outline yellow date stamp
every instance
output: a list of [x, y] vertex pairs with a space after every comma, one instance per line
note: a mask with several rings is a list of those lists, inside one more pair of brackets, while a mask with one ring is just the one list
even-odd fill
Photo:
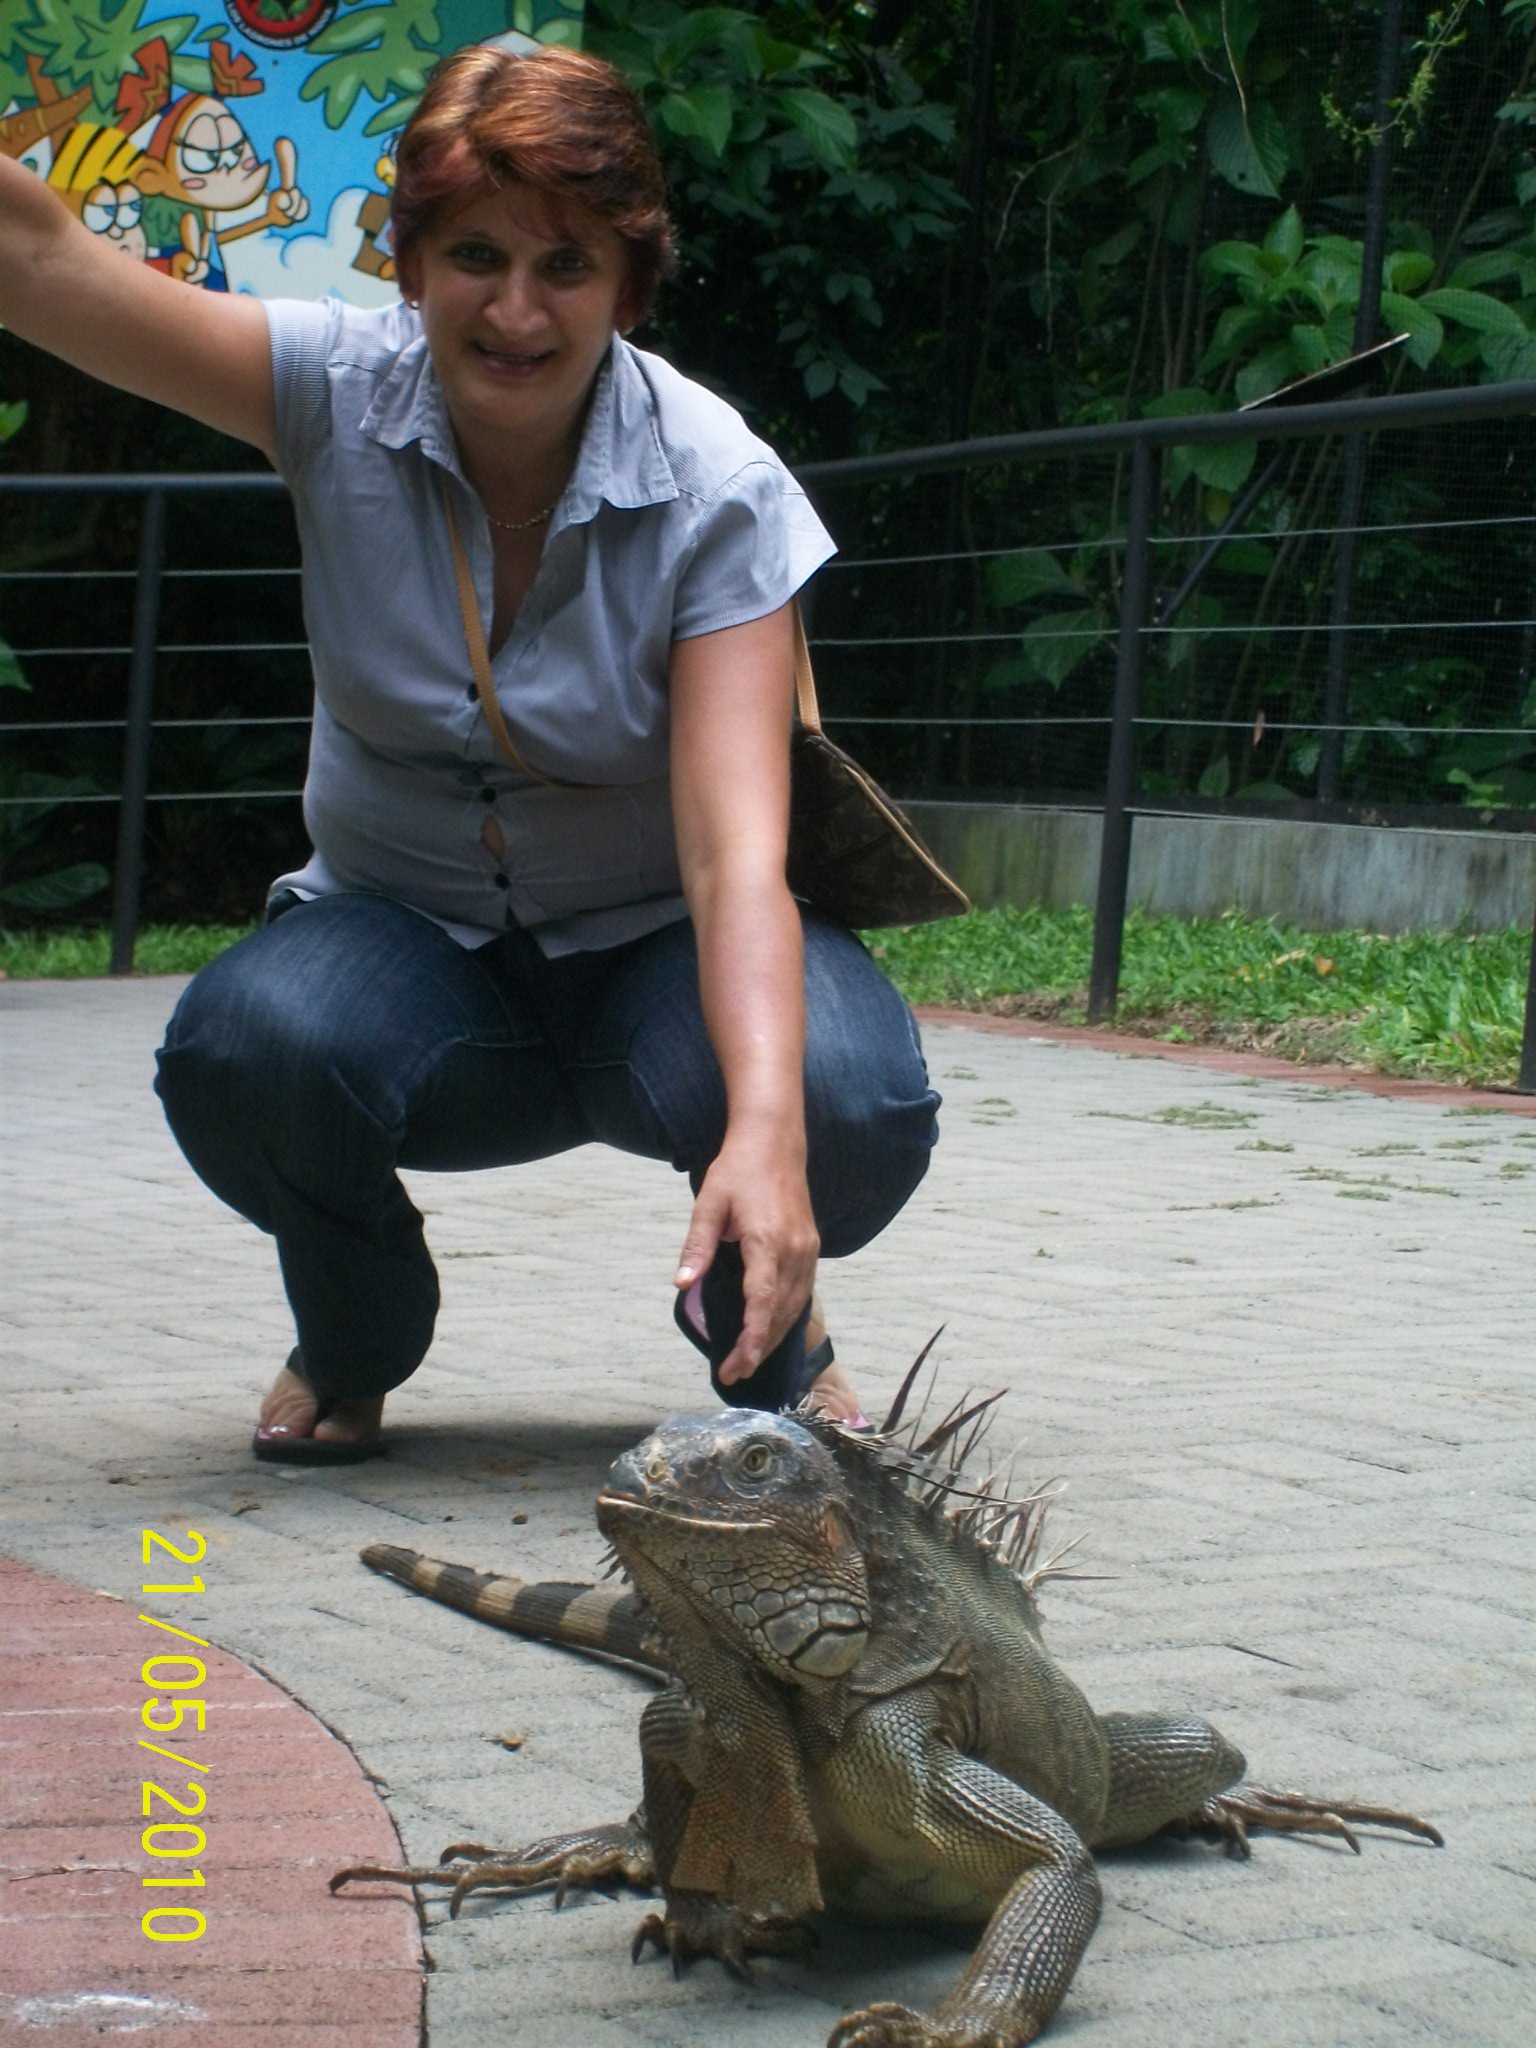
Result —
[[[207, 1809], [206, 1785], [190, 1777], [179, 1792], [147, 1778], [141, 1784], [142, 1851], [155, 1862], [155, 1873], [142, 1876], [143, 1888], [159, 1890], [201, 1890], [205, 1883], [204, 1872], [191, 1863], [207, 1849], [206, 1831], [197, 1823]], [[141, 1680], [151, 1694], [141, 1705], [141, 1722], [151, 1732], [185, 1741], [188, 1722], [198, 1735], [206, 1732], [207, 1700], [189, 1696], [204, 1687], [207, 1666], [196, 1656], [159, 1648], [141, 1665]], [[200, 1939], [207, 1929], [206, 1914], [190, 1905], [166, 1903], [152, 1906], [141, 1917], [141, 1932], [154, 1942], [191, 1942]], [[183, 1566], [199, 1564], [207, 1553], [202, 1534], [189, 1528], [179, 1546], [153, 1530], [142, 1530], [142, 1560], [146, 1567], [164, 1566], [159, 1551]], [[208, 1763], [141, 1735], [139, 1746], [194, 1773], [207, 1774]], [[204, 1592], [201, 1576], [173, 1580], [168, 1576], [141, 1584], [145, 1596]], [[207, 1641], [143, 1612], [137, 1618], [153, 1628], [201, 1648], [211, 1647]]]

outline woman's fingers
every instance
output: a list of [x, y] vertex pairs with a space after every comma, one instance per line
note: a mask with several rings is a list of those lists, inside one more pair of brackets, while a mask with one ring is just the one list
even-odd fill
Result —
[[814, 1283], [818, 1245], [815, 1233], [797, 1219], [786, 1219], [779, 1229], [767, 1232], [745, 1232], [742, 1239], [744, 1317], [739, 1339], [719, 1368], [719, 1379], [726, 1385], [751, 1377], [764, 1358], [786, 1337], [805, 1306]]
[[717, 1369], [720, 1381], [728, 1385], [750, 1377], [765, 1358], [786, 1336], [805, 1305], [814, 1282], [819, 1244], [802, 1176], [795, 1176], [784, 1186], [775, 1173], [746, 1172], [741, 1185], [734, 1185], [730, 1168], [717, 1159], [697, 1197], [673, 1283], [680, 1288], [691, 1287], [707, 1271], [722, 1239], [740, 1244], [743, 1266], [743, 1324], [736, 1343]]

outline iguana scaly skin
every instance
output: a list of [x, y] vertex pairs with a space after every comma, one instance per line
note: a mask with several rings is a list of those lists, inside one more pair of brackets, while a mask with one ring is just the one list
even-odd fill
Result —
[[1397, 1827], [1439, 1844], [1438, 1831], [1411, 1815], [1245, 1785], [1243, 1756], [1206, 1722], [1190, 1717], [1096, 1712], [1043, 1648], [1034, 1597], [1042, 1503], [961, 1477], [987, 1401], [955, 1410], [931, 1433], [895, 1433], [906, 1388], [882, 1431], [870, 1439], [819, 1421], [742, 1410], [668, 1421], [611, 1468], [596, 1514], [635, 1590], [523, 1584], [376, 1545], [361, 1554], [373, 1568], [501, 1626], [640, 1665], [666, 1680], [640, 1719], [644, 1804], [630, 1820], [505, 1851], [453, 1844], [437, 1869], [348, 1868], [332, 1880], [391, 1878], [451, 1886], [453, 1911], [473, 1889], [569, 1888], [617, 1881], [661, 1887], [666, 1909], [642, 1922], [634, 1953], [654, 1942], [680, 1964], [709, 1953], [744, 1975], [751, 1953], [789, 1953], [805, 1940], [804, 1915], [824, 1905], [868, 1920], [985, 1922], [978, 1948], [955, 1988], [931, 2014], [880, 2003], [840, 2020], [827, 2048], [1015, 2048], [1034, 2040], [1056, 2010], [1098, 1920], [1101, 1892], [1091, 1852], [1172, 1829], [1217, 1836], [1245, 1855], [1249, 1825], [1337, 1835], [1357, 1849], [1351, 1821]]

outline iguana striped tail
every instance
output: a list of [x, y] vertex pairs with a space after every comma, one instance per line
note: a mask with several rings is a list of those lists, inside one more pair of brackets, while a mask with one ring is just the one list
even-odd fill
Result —
[[633, 1592], [588, 1583], [532, 1582], [435, 1560], [405, 1548], [376, 1543], [361, 1550], [361, 1560], [373, 1570], [435, 1600], [502, 1629], [636, 1667], [655, 1676], [669, 1675], [661, 1648]]

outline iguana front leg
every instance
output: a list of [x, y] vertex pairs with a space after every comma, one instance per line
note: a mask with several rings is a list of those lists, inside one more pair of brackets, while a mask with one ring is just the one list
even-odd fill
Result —
[[1337, 1802], [1241, 1782], [1246, 1765], [1243, 1755], [1203, 1719], [1145, 1714], [1112, 1714], [1099, 1717], [1111, 1763], [1111, 1782], [1103, 1822], [1092, 1834], [1093, 1848], [1138, 1843], [1161, 1831], [1196, 1833], [1225, 1840], [1232, 1853], [1248, 1856], [1248, 1828], [1333, 1835], [1360, 1852], [1350, 1823], [1397, 1828], [1441, 1846], [1443, 1838], [1430, 1823], [1402, 1811], [1352, 1802]]
[[463, 1899], [475, 1890], [490, 1889], [515, 1895], [553, 1888], [557, 1908], [570, 1890], [593, 1888], [618, 1881], [643, 1890], [655, 1884], [655, 1873], [643, 1808], [622, 1824], [604, 1825], [542, 1839], [519, 1849], [498, 1850], [479, 1844], [453, 1844], [444, 1850], [439, 1866], [395, 1868], [366, 1865], [348, 1866], [328, 1880], [332, 1894], [351, 1881], [389, 1881], [450, 1886], [450, 1917], [456, 1917]]
[[955, 1898], [1000, 1899], [969, 1964], [951, 1993], [927, 2015], [890, 2003], [845, 2015], [829, 2037], [828, 2048], [1018, 2048], [1035, 2040], [1057, 2009], [1098, 1921], [1102, 1898], [1097, 1872], [1082, 1840], [1060, 1815], [1004, 1775], [953, 1748], [937, 1729], [933, 1703], [905, 1693], [865, 1715], [826, 1772], [844, 1816], [866, 1815], [877, 1826], [885, 1868], [907, 1872], [903, 1887], [917, 1908], [929, 1896], [938, 1910]]
[[650, 1944], [671, 1956], [675, 1973], [698, 1956], [713, 1955], [737, 1976], [748, 1977], [751, 1953], [791, 1953], [806, 1945], [802, 1916], [821, 1905], [801, 1764], [781, 1704], [755, 1674], [743, 1669], [734, 1684], [729, 1673], [717, 1674], [708, 1712], [675, 1683], [649, 1701], [641, 1719], [640, 1736], [645, 1794], [657, 1878], [666, 1896], [666, 1915], [648, 1915], [635, 1936], [635, 1958]]

